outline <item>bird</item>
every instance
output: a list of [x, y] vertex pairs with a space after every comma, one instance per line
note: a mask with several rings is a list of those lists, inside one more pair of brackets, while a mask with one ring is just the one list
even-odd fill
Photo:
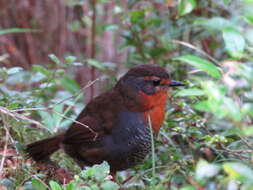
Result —
[[164, 120], [166, 108], [166, 102], [169, 90], [172, 87], [185, 85], [183, 83], [172, 79], [167, 71], [162, 67], [156, 64], [141, 64], [133, 67], [124, 75], [120, 78], [114, 87], [108, 90], [91, 100], [76, 118], [76, 120], [66, 131], [55, 136], [34, 142], [26, 146], [26, 151], [29, 157], [38, 162], [45, 162], [50, 160], [50, 155], [59, 149], [63, 149], [66, 154], [73, 158], [82, 170], [84, 167], [102, 163], [103, 161], [107, 161], [110, 166], [110, 171], [113, 173], [131, 168], [138, 164], [142, 163], [146, 156], [151, 150], [151, 132], [156, 136], [159, 132]]

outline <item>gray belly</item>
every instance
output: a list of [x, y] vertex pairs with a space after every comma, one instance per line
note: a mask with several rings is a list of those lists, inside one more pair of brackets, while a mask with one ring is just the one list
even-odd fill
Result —
[[147, 122], [144, 117], [144, 114], [136, 112], [120, 111], [118, 119], [118, 124], [112, 133], [112, 135], [104, 139], [105, 146], [105, 150], [107, 150], [107, 157], [112, 171], [124, 170], [142, 162], [146, 155], [150, 152], [151, 148], [151, 141], [150, 130]]

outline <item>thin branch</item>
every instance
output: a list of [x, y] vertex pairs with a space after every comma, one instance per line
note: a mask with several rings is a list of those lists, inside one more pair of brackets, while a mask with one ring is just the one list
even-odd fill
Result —
[[196, 188], [196, 190], [205, 190], [205, 188], [201, 186], [195, 181], [194, 182], [193, 178], [190, 176], [186, 178], [188, 182]]
[[221, 144], [219, 145], [221, 145], [221, 149], [219, 150], [217, 148], [217, 151], [222, 151], [233, 155], [239, 157], [241, 159], [249, 159], [249, 157], [242, 154], [249, 153], [253, 153], [253, 151], [251, 150], [234, 150], [228, 149]]
[[250, 144], [249, 144], [247, 140], [240, 135], [238, 135], [241, 139], [244, 144], [250, 149], [252, 150], [253, 153], [253, 146]]
[[87, 125], [84, 124], [78, 121], [68, 117], [54, 110], [52, 110], [53, 112], [59, 115], [64, 118], [69, 120], [73, 122], [83, 126], [89, 130], [90, 132], [94, 134], [93, 142], [94, 141], [97, 139], [98, 135], [98, 133], [96, 132]]
[[71, 98], [78, 96], [81, 92], [82, 94], [82, 91], [91, 86], [94, 86], [92, 85], [100, 79], [98, 78], [96, 79], [95, 79], [91, 81], [89, 81], [87, 85], [86, 85], [82, 88], [76, 93], [75, 94], [60, 101], [51, 106], [52, 108], [59, 104], [60, 104], [66, 101], [66, 100], [73, 99]]
[[[92, 8], [92, 18], [91, 35], [91, 59], [94, 59], [96, 55], [96, 25], [96, 0], [91, 0]], [[91, 80], [94, 80], [95, 78], [96, 72], [95, 74], [96, 70], [94, 66], [92, 66], [91, 69]], [[94, 95], [94, 86], [91, 86], [90, 97], [90, 99], [92, 99]]]
[[7, 152], [7, 148], [8, 144], [9, 136], [8, 130], [5, 128], [6, 133], [6, 137], [5, 142], [3, 153], [0, 165], [0, 178], [3, 177], [4, 171], [3, 172], [4, 168], [4, 164]]
[[151, 119], [149, 114], [148, 116], [148, 122], [150, 130], [151, 142], [152, 157], [152, 176], [155, 177], [155, 149], [154, 138], [152, 124]]
[[175, 40], [170, 40], [171, 42], [182, 45], [189, 48], [194, 49], [196, 51], [209, 58], [215, 65], [220, 67], [219, 61], [214, 58], [208, 54], [204, 51], [196, 47], [189, 43], [183, 41]]
[[61, 100], [53, 105], [48, 107], [34, 108], [26, 108], [22, 109], [10, 110], [4, 107], [1, 107], [0, 105], [0, 112], [13, 118], [19, 121], [18, 119], [25, 120], [40, 127], [47, 129], [47, 127], [41, 124], [41, 123], [26, 117], [26, 116], [23, 115], [16, 112], [25, 111], [37, 111], [39, 110], [44, 111], [51, 110], [55, 113], [66, 119], [70, 120], [75, 123], [79, 124], [87, 128], [90, 132], [94, 134], [94, 140], [93, 138], [94, 142], [98, 136], [98, 133], [93, 130], [88, 126], [80, 122], [65, 116], [65, 115], [58, 112], [53, 109], [55, 106], [64, 102], [67, 100], [79, 95], [80, 94], [81, 94], [83, 90], [89, 87], [99, 80], [98, 78], [90, 82], [88, 82], [88, 84], [81, 89], [75, 94], [62, 100]]
[[24, 167], [22, 168], [23, 170], [24, 171], [30, 176], [25, 180], [22, 182], [28, 181], [30, 178], [34, 178], [41, 182], [48, 190], [52, 189], [47, 185], [47, 184], [36, 175], [32, 174], [27, 168]]
[[24, 108], [12, 110], [10, 110], [10, 112], [14, 112], [27, 111], [37, 111], [39, 110], [44, 111], [51, 110], [56, 106], [68, 100], [73, 98], [73, 97], [77, 96], [83, 92], [84, 89], [85, 91], [85, 89], [90, 87], [91, 86], [100, 79], [98, 78], [92, 81], [89, 81], [87, 85], [82, 88], [76, 93], [75, 94], [68, 97], [64, 99], [63, 99], [56, 103], [50, 106], [46, 107], [42, 107], [28, 108]]
[[14, 142], [12, 137], [11, 136], [9, 131], [8, 128], [10, 128], [8, 117], [2, 113], [1, 114], [1, 115], [3, 119], [3, 128], [5, 129], [5, 133], [6, 135], [4, 148], [1, 161], [0, 164], [0, 180], [2, 176], [3, 178], [4, 172], [4, 163], [6, 159], [7, 155], [7, 151], [8, 145], [9, 140], [11, 140], [12, 144]]
[[13, 118], [17, 120], [18, 122], [19, 120], [19, 119], [27, 121], [30, 123], [35, 124], [35, 125], [43, 128], [47, 128], [39, 122], [29, 118], [21, 114], [14, 112], [12, 111], [14, 110], [10, 110], [4, 107], [0, 106], [0, 112]]
[[222, 149], [227, 152], [238, 154], [242, 154], [243, 152], [243, 154], [248, 153], [253, 153], [253, 150], [246, 150], [248, 149], [244, 150], [240, 149], [239, 150], [235, 150], [229, 149], [223, 146], [222, 145]]

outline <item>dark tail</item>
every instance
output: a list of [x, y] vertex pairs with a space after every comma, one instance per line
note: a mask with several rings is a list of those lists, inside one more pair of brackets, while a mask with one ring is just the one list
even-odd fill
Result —
[[50, 155], [59, 149], [60, 149], [60, 145], [63, 139], [64, 135], [65, 134], [62, 134], [49, 138], [34, 142], [35, 143], [28, 144], [26, 148], [26, 152], [28, 153], [28, 156], [32, 158], [36, 161], [45, 161], [49, 159]]

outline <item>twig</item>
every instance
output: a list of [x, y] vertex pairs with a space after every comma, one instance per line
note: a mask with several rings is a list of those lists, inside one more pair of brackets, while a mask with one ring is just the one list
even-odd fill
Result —
[[188, 74], [192, 74], [200, 72], [202, 72], [202, 70], [198, 69], [194, 69], [196, 70], [189, 71]]
[[62, 100], [58, 102], [51, 106], [54, 107], [55, 107], [55, 106], [64, 102], [67, 100], [71, 99], [76, 96], [77, 96], [81, 93], [87, 88], [91, 86], [94, 86], [92, 85], [100, 79], [98, 78], [97, 78], [93, 80], [88, 82], [89, 83], [82, 88], [76, 93], [73, 95]]
[[3, 178], [4, 170], [3, 172], [4, 166], [4, 164], [7, 152], [7, 148], [8, 144], [9, 136], [8, 130], [5, 129], [6, 133], [6, 137], [5, 142], [4, 149], [0, 165], [0, 180], [2, 176]]
[[151, 139], [151, 143], [152, 157], [152, 176], [155, 177], [155, 150], [154, 139], [152, 125], [150, 116], [148, 114], [148, 122], [150, 130]]
[[[64, 115], [68, 115], [66, 114], [74, 107], [76, 103], [81, 97], [81, 95], [78, 95], [78, 97], [77, 95], [73, 101], [72, 105], [68, 105], [65, 110], [64, 110], [62, 114]], [[56, 125], [55, 130], [57, 130], [63, 119], [64, 118], [60, 118], [59, 121], [58, 119], [55, 125], [55, 127]]]
[[92, 85], [97, 81], [99, 80], [98, 78], [93, 81], [89, 82], [88, 83], [88, 84], [81, 89], [75, 94], [60, 101], [51, 106], [47, 107], [35, 108], [26, 108], [22, 109], [10, 110], [4, 107], [1, 107], [0, 105], [0, 112], [7, 115], [11, 116], [12, 118], [25, 120], [36, 125], [41, 127], [47, 129], [47, 127], [36, 121], [28, 118], [21, 114], [17, 113], [17, 112], [24, 111], [32, 111], [39, 110], [44, 111], [51, 110], [55, 113], [66, 119], [70, 120], [75, 123], [79, 124], [87, 128], [90, 132], [94, 134], [94, 139], [93, 137], [94, 142], [97, 138], [98, 137], [98, 133], [93, 130], [88, 126], [80, 122], [65, 116], [65, 115], [58, 112], [53, 109], [56, 105], [60, 104], [67, 100], [79, 95], [82, 91]]
[[210, 59], [215, 65], [220, 67], [220, 65], [218, 61], [219, 60], [217, 60], [202, 50], [196, 47], [189, 43], [183, 41], [175, 40], [170, 40], [171, 42], [182, 45], [195, 50], [196, 51], [202, 54], [203, 55], [204, 55]]
[[29, 108], [24, 108], [20, 109], [10, 110], [10, 112], [14, 112], [27, 111], [39, 111], [37, 110], [45, 111], [53, 109], [54, 107], [74, 97], [79, 95], [81, 93], [87, 88], [91, 86], [100, 79], [98, 78], [92, 81], [89, 81], [87, 85], [86, 85], [82, 88], [76, 93], [75, 94], [68, 97], [50, 106], [46, 107]]
[[192, 177], [187, 177], [187, 181], [197, 189], [195, 190], [205, 190], [205, 188], [204, 188], [198, 184], [198, 183], [194, 181]]
[[3, 62], [10, 57], [10, 55], [6, 53], [2, 55], [0, 55], [0, 62]]
[[8, 144], [9, 139], [11, 139], [13, 143], [13, 140], [8, 129], [9, 127], [9, 120], [5, 118], [7, 118], [2, 112], [1, 116], [2, 114], [3, 122], [3, 126], [5, 130], [5, 133], [6, 135], [4, 148], [1, 161], [0, 166], [0, 180], [2, 176], [3, 178], [4, 170], [4, 163], [7, 156], [7, 152]]
[[38, 177], [36, 176], [38, 175], [33, 175], [31, 172], [24, 168], [21, 168], [26, 172], [28, 172], [26, 173], [30, 175], [29, 176], [27, 180], [33, 177], [34, 178], [41, 182], [48, 190], [52, 189], [45, 183], [45, 182]]
[[8, 115], [13, 118], [17, 120], [18, 121], [19, 121], [18, 119], [24, 120], [28, 121], [28, 122], [36, 125], [37, 126], [44, 128], [47, 128], [39, 122], [32, 119], [28, 118], [25, 116], [21, 114], [14, 112], [12, 111], [14, 110], [10, 110], [4, 107], [0, 106], [0, 112], [6, 115]]
[[245, 139], [245, 137], [244, 139], [241, 135], [237, 135], [241, 138], [242, 141], [246, 146], [252, 150], [253, 153], [253, 146], [248, 143]]
[[[94, 59], [96, 55], [96, 38], [95, 40], [96, 36], [96, 0], [91, 0], [92, 10], [92, 18], [91, 35], [91, 59]], [[91, 69], [91, 80], [94, 80], [95, 78], [95, 71], [96, 71], [94, 66], [92, 66]], [[90, 99], [92, 99], [94, 95], [94, 86], [91, 86], [90, 97]]]
[[253, 153], [253, 150], [241, 150], [243, 149], [236, 150], [232, 150], [227, 148], [222, 145], [221, 146], [224, 151], [225, 151], [238, 154], [245, 153]]
[[253, 151], [251, 150], [234, 150], [228, 149], [221, 144], [219, 145], [221, 145], [221, 149], [217, 151], [221, 151], [226, 152], [235, 156], [239, 157], [241, 159], [248, 159], [250, 158], [244, 155], [241, 154], [246, 153], [253, 153]]
[[89, 130], [90, 132], [94, 134], [94, 136], [93, 140], [95, 141], [97, 139], [98, 135], [98, 133], [96, 132], [87, 125], [84, 124], [78, 121], [68, 117], [54, 110], [53, 111], [53, 112], [59, 115], [64, 118], [69, 120], [73, 122], [83, 126]]
[[182, 174], [187, 181], [193, 186], [194, 186], [196, 190], [205, 190], [205, 188], [200, 185], [195, 181], [193, 179], [191, 176], [186, 176], [186, 175], [183, 171], [179, 170], [177, 171]]

